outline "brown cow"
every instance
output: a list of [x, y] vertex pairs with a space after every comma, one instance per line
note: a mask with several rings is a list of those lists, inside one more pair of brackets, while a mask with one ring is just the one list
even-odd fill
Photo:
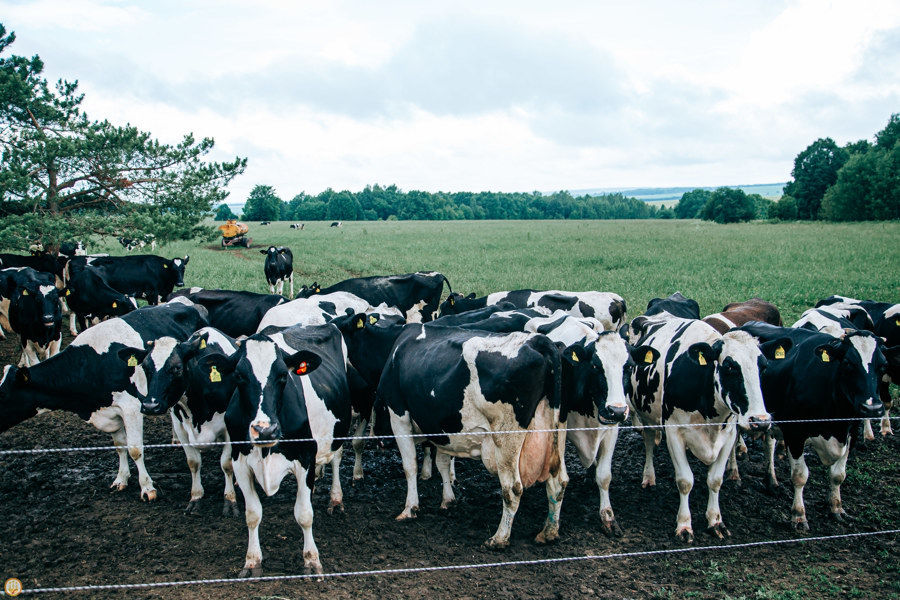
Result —
[[779, 311], [775, 305], [759, 298], [753, 298], [744, 302], [731, 303], [725, 306], [722, 312], [705, 317], [703, 321], [710, 325], [720, 333], [724, 334], [732, 328], [741, 326], [751, 321], [759, 321], [778, 326], [783, 326]]

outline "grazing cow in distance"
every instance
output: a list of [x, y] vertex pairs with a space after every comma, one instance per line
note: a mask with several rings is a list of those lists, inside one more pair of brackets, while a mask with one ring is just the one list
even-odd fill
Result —
[[169, 295], [168, 300], [178, 297], [184, 297], [195, 303], [203, 306], [207, 309], [210, 326], [234, 338], [250, 336], [258, 330], [261, 321], [267, 312], [276, 306], [286, 303], [286, 299], [282, 295], [272, 294], [262, 294], [253, 292], [218, 289], [189, 288], [176, 291]]
[[111, 487], [119, 492], [127, 486], [130, 476], [128, 461], [129, 454], [138, 470], [142, 499], [155, 500], [157, 493], [144, 464], [143, 449], [143, 419], [137, 394], [146, 392], [141, 389], [146, 383], [143, 373], [133, 370], [139, 364], [137, 353], [143, 350], [147, 342], [166, 336], [187, 339], [195, 330], [207, 325], [204, 308], [181, 299], [157, 306], [145, 307], [123, 316], [105, 321], [80, 333], [71, 344], [54, 356], [32, 367], [5, 367], [0, 385], [0, 431], [4, 431], [24, 420], [34, 416], [39, 408], [73, 411], [100, 430], [111, 434], [119, 457], [119, 471]]
[[68, 280], [64, 297], [69, 305], [69, 329], [73, 336], [78, 334], [76, 323], [80, 326], [82, 331], [88, 328], [93, 320], [103, 320], [108, 318], [122, 316], [138, 308], [136, 300], [112, 288], [105, 280], [100, 272], [92, 267], [88, 266]]
[[290, 297], [294, 296], [293, 283], [293, 277], [292, 254], [291, 250], [284, 246], [270, 246], [269, 249], [259, 251], [266, 256], [264, 266], [264, 271], [267, 283], [269, 284], [271, 294], [282, 294], [285, 281], [290, 280]]
[[293, 223], [288, 227], [291, 229], [295, 229], [300, 230], [304, 229], [304, 224], [297, 223]]
[[[398, 308], [409, 323], [427, 322], [433, 319], [438, 308], [445, 282], [452, 295], [452, 290], [449, 280], [440, 272], [418, 272], [400, 275], [363, 277], [345, 280], [326, 288], [322, 288], [316, 283], [309, 287], [303, 285], [296, 298], [313, 298], [319, 295], [337, 292], [347, 292], [364, 300], [374, 307], [384, 306]], [[365, 312], [359, 309], [354, 312]]]
[[761, 323], [750, 323], [740, 328], [760, 341], [769, 360], [768, 368], [762, 373], [762, 388], [767, 408], [777, 424], [766, 437], [769, 462], [768, 484], [772, 487], [778, 486], [774, 468], [774, 447], [776, 438], [784, 441], [788, 451], [794, 495], [791, 520], [795, 529], [809, 530], [802, 492], [809, 475], [804, 456], [804, 449], [808, 441], [829, 471], [829, 507], [832, 516], [840, 522], [846, 517], [840, 498], [840, 486], [845, 478], [852, 429], [856, 418], [877, 418], [883, 413], [883, 406], [878, 397], [878, 384], [887, 367], [886, 354], [896, 361], [900, 348], [885, 349], [880, 339], [869, 332], [852, 331], [839, 338], [804, 328], [783, 328]]
[[[867, 300], [863, 301], [841, 296], [831, 296], [815, 304], [817, 309], [838, 303], [848, 307], [859, 307], [867, 312], [873, 324], [871, 331], [885, 340], [885, 346], [889, 348], [900, 346], [900, 304], [896, 304]], [[884, 436], [893, 434], [889, 412], [893, 402], [890, 393], [890, 386], [892, 382], [896, 384], [900, 383], [900, 364], [889, 361], [887, 372], [879, 386], [879, 394], [885, 409], [885, 413], [881, 420], [881, 434]], [[865, 433], [866, 439], [873, 439], [874, 435], [871, 429], [871, 423], [867, 420], [865, 424]]]
[[266, 226], [270, 225], [270, 221], [261, 221], [259, 225], [262, 226]]
[[23, 351], [18, 366], [32, 366], [38, 364], [42, 358], [49, 358], [59, 352], [62, 337], [61, 332], [62, 312], [54, 274], [39, 272], [29, 267], [6, 269], [0, 271], [0, 298], [2, 298], [3, 310], [7, 311], [8, 323], [11, 330], [19, 335]]
[[96, 256], [76, 257], [69, 261], [68, 270], [69, 276], [72, 277], [88, 265], [98, 270], [110, 287], [128, 296], [145, 299], [150, 305], [156, 305], [170, 295], [175, 287], [182, 287], [186, 267], [190, 257], [168, 259], [155, 255], [133, 255], [120, 257], [108, 256]]
[[[322, 569], [312, 531], [313, 514], [311, 495], [317, 466], [332, 462], [339, 454], [343, 443], [338, 439], [348, 435], [351, 415], [347, 377], [346, 351], [339, 331], [332, 324], [320, 327], [296, 327], [280, 332], [292, 349], [303, 348], [289, 353], [266, 334], [255, 334], [243, 342], [237, 352], [229, 357], [213, 354], [208, 357], [221, 375], [236, 374], [237, 391], [226, 411], [225, 421], [232, 444], [232, 457], [236, 479], [244, 497], [249, 541], [241, 577], [261, 575], [262, 555], [259, 540], [259, 526], [262, 516], [262, 507], [253, 480], [270, 496], [277, 491], [283, 478], [290, 472], [297, 479], [297, 494], [293, 515], [303, 531], [303, 558], [306, 571], [320, 573]], [[339, 489], [332, 488], [332, 506], [340, 505]]]
[[147, 379], [146, 393], [139, 396], [142, 412], [149, 415], [160, 415], [170, 411], [175, 436], [184, 450], [192, 478], [191, 497], [185, 513], [196, 513], [204, 493], [200, 473], [202, 460], [201, 451], [213, 444], [221, 444], [220, 465], [225, 477], [223, 516], [239, 516], [234, 485], [231, 446], [224, 418], [236, 386], [233, 375], [219, 373], [207, 356], [214, 353], [226, 356], [232, 356], [237, 350], [236, 340], [211, 327], [204, 327], [196, 332], [186, 341], [180, 342], [176, 338], [166, 337], [155, 340], [142, 355], [141, 367]]
[[[563, 459], [564, 436], [559, 429], [561, 370], [559, 349], [545, 335], [530, 333], [496, 334], [474, 330], [413, 324], [406, 325], [397, 340], [380, 380], [376, 394], [387, 406], [393, 431], [400, 451], [408, 490], [405, 506], [397, 520], [413, 519], [418, 509], [417, 474], [415, 444], [426, 440], [437, 448], [436, 463], [443, 480], [442, 509], [454, 501], [450, 480], [450, 456], [480, 458], [488, 470], [500, 478], [503, 503], [503, 516], [496, 532], [485, 544], [491, 548], [508, 547], [512, 524], [524, 489], [540, 481], [547, 481], [548, 516], [535, 541], [542, 543], [557, 539], [561, 501], [568, 480]], [[413, 434], [426, 434], [426, 438], [413, 438]]]
[[340, 221], [336, 221], [331, 223], [330, 227], [342, 227], [342, 222]]
[[471, 294], [467, 297], [451, 292], [447, 300], [440, 305], [439, 311], [442, 316], [462, 313], [471, 310], [482, 308], [503, 302], [509, 302], [519, 308], [529, 308], [533, 307], [544, 308], [550, 311], [563, 310], [576, 317], [591, 317], [600, 321], [607, 330], [617, 329], [626, 322], [626, 305], [621, 296], [613, 293], [592, 291], [576, 292], [553, 290], [544, 291], [525, 289], [516, 291], [498, 292], [479, 298]]
[[723, 335], [699, 319], [687, 319], [673, 316], [683, 309], [690, 311], [696, 303], [683, 297], [654, 316], [637, 316], [638, 327], [631, 326], [633, 336], [638, 336], [635, 345], [651, 345], [659, 354], [660, 360], [647, 363], [638, 360], [632, 379], [631, 405], [635, 424], [644, 426], [645, 463], [642, 487], [652, 486], [656, 483], [652, 449], [659, 440], [659, 432], [648, 427], [668, 426], [665, 437], [675, 471], [680, 500], [675, 536], [690, 544], [694, 539], [688, 500], [694, 479], [687, 456], [688, 450], [709, 467], [707, 482], [709, 493], [707, 513], [708, 532], [720, 538], [731, 535], [724, 523], [719, 505], [719, 494], [726, 466], [737, 437], [737, 425], [755, 432], [765, 432], [768, 428], [771, 418], [764, 404], [758, 376], [767, 363], [755, 339], [746, 332], [733, 331]]

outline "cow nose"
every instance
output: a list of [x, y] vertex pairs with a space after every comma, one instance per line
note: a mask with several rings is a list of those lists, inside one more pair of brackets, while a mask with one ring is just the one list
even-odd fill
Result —
[[165, 412], [165, 408], [162, 403], [157, 400], [153, 398], [149, 398], [142, 401], [141, 411], [145, 414], [150, 415], [160, 415]]
[[771, 426], [771, 417], [768, 415], [757, 415], [748, 417], [748, 426], [751, 431], [760, 433], [768, 431]]
[[884, 404], [878, 399], [869, 398], [860, 406], [860, 416], [867, 418], [876, 418], [884, 415]]
[[279, 439], [281, 434], [279, 423], [270, 424], [266, 421], [252, 423], [250, 428], [251, 442], [262, 444], [273, 443]]
[[600, 412], [599, 417], [600, 421], [605, 424], [615, 424], [623, 422], [628, 417], [628, 405], [608, 405]]

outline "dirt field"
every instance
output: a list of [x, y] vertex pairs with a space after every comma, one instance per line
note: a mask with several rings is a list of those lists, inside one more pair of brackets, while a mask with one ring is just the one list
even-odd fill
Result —
[[[612, 504], [625, 536], [612, 540], [599, 533], [599, 499], [592, 475], [568, 452], [571, 481], [564, 498], [559, 542], [546, 548], [532, 542], [545, 517], [546, 497], [542, 486], [527, 490], [515, 521], [510, 548], [499, 553], [480, 546], [495, 531], [501, 515], [500, 485], [477, 461], [457, 460], [457, 506], [441, 512], [439, 476], [420, 484], [421, 510], [416, 521], [400, 523], [393, 519], [403, 509], [405, 487], [398, 453], [366, 449], [364, 482], [351, 487], [352, 453], [348, 446], [342, 466], [346, 512], [328, 516], [328, 479], [320, 483], [314, 496], [314, 534], [327, 574], [560, 559], [551, 563], [394, 574], [372, 574], [270, 582], [234, 581], [163, 588], [43, 594], [39, 597], [144, 598], [317, 598], [365, 600], [379, 598], [802, 598], [893, 597], [900, 593], [897, 534], [738, 548], [718, 548], [729, 545], [890, 530], [900, 526], [898, 436], [853, 448], [851, 467], [864, 460], [875, 466], [849, 478], [842, 489], [845, 508], [860, 519], [844, 526], [827, 517], [825, 472], [813, 454], [808, 460], [812, 472], [805, 496], [812, 532], [796, 534], [788, 525], [791, 495], [784, 485], [773, 495], [764, 490], [761, 446], [751, 446], [750, 457], [740, 461], [744, 485], [725, 484], [720, 501], [732, 538], [721, 541], [705, 535], [706, 469], [694, 461], [696, 483], [690, 499], [696, 536], [695, 551], [602, 558], [606, 555], [685, 550], [673, 537], [678, 498], [666, 449], [657, 450], [657, 488], [651, 491], [640, 490], [643, 450], [638, 434], [625, 430], [620, 436], [613, 465]], [[18, 577], [26, 589], [235, 578], [242, 566], [248, 537], [243, 518], [221, 517], [223, 483], [215, 450], [204, 454], [203, 482], [206, 492], [199, 514], [183, 515], [189, 498], [190, 476], [180, 448], [148, 449], [146, 463], [160, 493], [156, 503], [141, 503], [133, 464], [131, 486], [120, 494], [108, 491], [118, 465], [113, 451], [0, 456], [0, 578]], [[266, 576], [302, 574], [302, 535], [292, 516], [295, 482], [288, 477], [277, 495], [263, 499], [264, 513], [260, 534]], [[111, 445], [111, 439], [70, 413], [44, 413], [0, 435], [0, 450]], [[145, 419], [146, 443], [170, 443], [171, 431], [168, 417]], [[14, 341], [0, 342], [0, 363], [18, 361]], [[788, 481], [787, 462], [778, 463], [781, 482]]]

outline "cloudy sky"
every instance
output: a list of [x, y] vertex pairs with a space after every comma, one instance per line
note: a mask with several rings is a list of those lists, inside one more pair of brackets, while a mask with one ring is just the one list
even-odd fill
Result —
[[186, 133], [216, 139], [215, 159], [249, 158], [248, 170], [230, 186], [232, 203], [243, 201], [255, 184], [272, 185], [285, 201], [302, 191], [315, 195], [326, 188], [357, 191], [373, 183], [427, 191], [553, 191], [567, 189], [731, 185], [788, 181], [794, 157], [817, 138], [829, 136], [840, 144], [873, 137], [900, 108], [900, 3], [896, 0], [742, 0], [528, 1], [412, 1], [154, 0], [0, 0], [0, 21], [18, 37], [9, 53], [42, 56], [48, 79], [78, 80], [89, 117], [134, 125], [166, 142], [176, 142]]

